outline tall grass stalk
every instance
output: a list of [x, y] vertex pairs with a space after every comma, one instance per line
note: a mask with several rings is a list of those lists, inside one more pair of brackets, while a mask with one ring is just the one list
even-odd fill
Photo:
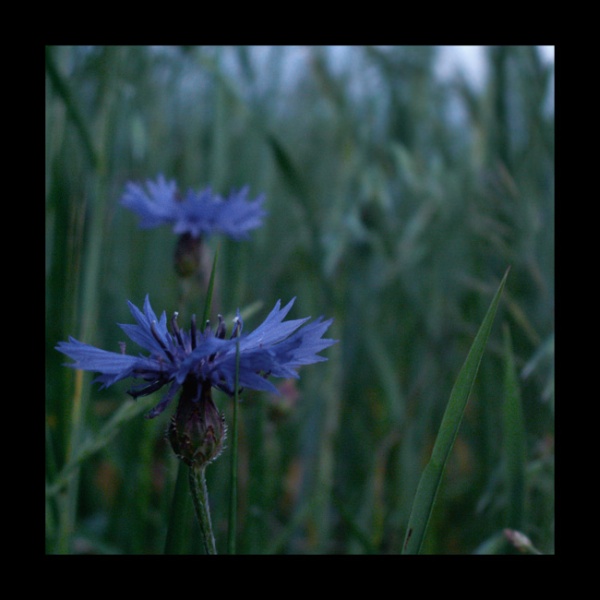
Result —
[[236, 347], [236, 376], [233, 401], [233, 411], [231, 441], [231, 461], [230, 484], [229, 515], [228, 538], [228, 554], [236, 554], [237, 518], [238, 492], [238, 444], [239, 396], [239, 388], [238, 384], [239, 372], [239, 341]]
[[190, 490], [192, 473], [190, 468], [182, 461], [178, 461], [176, 480], [173, 495], [171, 502], [170, 513], [165, 541], [164, 554], [189, 554], [192, 547], [190, 533], [192, 531], [190, 527], [194, 514], [194, 507]]
[[507, 496], [507, 504], [506, 527], [517, 530], [522, 530], [525, 523], [525, 512], [526, 448], [526, 436], [523, 412], [521, 404], [520, 390], [512, 345], [512, 341], [509, 326], [505, 325], [503, 329], [505, 362], [504, 385], [504, 398], [502, 414], [503, 418], [504, 456], [504, 465]]
[[[89, 162], [88, 171], [89, 185], [84, 188], [86, 197], [83, 201], [89, 214], [84, 240], [76, 244], [82, 249], [84, 257], [82, 265], [83, 280], [78, 295], [77, 313], [79, 320], [79, 339], [94, 340], [99, 312], [98, 301], [107, 214], [108, 191], [107, 178], [107, 157], [114, 97], [110, 93], [102, 96], [93, 133], [89, 123], [82, 116], [78, 98], [56, 66], [51, 52], [46, 48], [46, 69], [53, 86], [65, 104], [67, 113], [74, 124]], [[84, 442], [84, 423], [88, 415], [89, 386], [83, 384], [84, 375], [81, 371], [75, 373], [75, 386], [71, 407], [71, 426], [67, 448], [66, 461], [75, 464], [72, 459], [81, 452], [80, 447]], [[70, 473], [61, 512], [61, 532], [58, 543], [59, 553], [70, 552], [79, 495], [79, 468], [74, 466]]]
[[407, 528], [403, 550], [403, 554], [418, 554], [423, 546], [424, 539], [448, 458], [452, 450], [479, 367], [491, 330], [502, 293], [508, 274], [507, 270], [478, 331], [465, 362], [458, 375], [450, 396], [431, 455], [419, 482]]

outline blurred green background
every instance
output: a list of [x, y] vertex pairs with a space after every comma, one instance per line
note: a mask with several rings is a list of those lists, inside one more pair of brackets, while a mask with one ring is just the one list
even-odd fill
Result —
[[[240, 413], [240, 458], [238, 549], [239, 553], [327, 554], [400, 553], [417, 482], [428, 457], [455, 378], [505, 269], [512, 267], [502, 303], [430, 522], [425, 551], [434, 554], [514, 552], [502, 533], [506, 527], [523, 531], [544, 554], [554, 551], [554, 64], [538, 47], [479, 47], [478, 78], [451, 71], [447, 59], [457, 47], [62, 46], [46, 48], [46, 549], [47, 553], [162, 553], [178, 464], [164, 437], [169, 414], [148, 422], [142, 415], [162, 396], [130, 401], [125, 381], [104, 391], [91, 384], [93, 376], [62, 367], [65, 358], [53, 346], [70, 336], [114, 352], [125, 336], [117, 324], [131, 322], [127, 299], [140, 307], [147, 292], [156, 312], [180, 310], [180, 326], [203, 310], [204, 294], [182, 289], [173, 269], [174, 234], [167, 227], [140, 231], [135, 216], [118, 205], [126, 181], [154, 179], [159, 172], [178, 181], [181, 189], [209, 186], [222, 195], [248, 184], [251, 198], [265, 192], [268, 217], [247, 243], [215, 238], [208, 240], [209, 257], [219, 248], [214, 316], [243, 309], [248, 332], [261, 322], [278, 299], [298, 298], [289, 318], [324, 315], [336, 319], [329, 333], [341, 342], [323, 352], [329, 361], [301, 369], [299, 381], [281, 382], [282, 396], [244, 392]], [[227, 450], [206, 470], [217, 545], [224, 552], [227, 527], [230, 455]], [[516, 396], [522, 409], [516, 424], [505, 416], [506, 395]], [[190, 552], [202, 552], [195, 522], [190, 522]], [[217, 394], [216, 402], [230, 422], [232, 401]], [[507, 383], [513, 365], [517, 385]]]

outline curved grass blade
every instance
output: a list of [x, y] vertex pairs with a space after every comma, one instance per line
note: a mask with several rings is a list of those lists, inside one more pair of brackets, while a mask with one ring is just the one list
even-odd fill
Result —
[[53, 496], [60, 492], [80, 465], [97, 452], [106, 447], [119, 432], [124, 424], [138, 417], [149, 408], [152, 398], [146, 398], [136, 401], [128, 401], [121, 406], [95, 436], [87, 438], [79, 445], [76, 451], [69, 461], [53, 479], [52, 484], [46, 488], [46, 496]]
[[421, 476], [413, 503], [402, 551], [403, 554], [416, 554], [420, 552], [448, 457], [451, 451], [459, 429], [465, 409], [492, 326], [500, 299], [508, 274], [509, 268], [505, 274], [486, 314], [453, 387], [432, 452], [431, 457]]
[[53, 57], [51, 48], [46, 47], [45, 52], [45, 56], [46, 72], [56, 92], [62, 99], [64, 103], [68, 114], [71, 119], [80, 138], [86, 155], [93, 168], [97, 168], [100, 164], [100, 158], [94, 146], [92, 135], [71, 92], [71, 90], [65, 79], [60, 73], [56, 65]]

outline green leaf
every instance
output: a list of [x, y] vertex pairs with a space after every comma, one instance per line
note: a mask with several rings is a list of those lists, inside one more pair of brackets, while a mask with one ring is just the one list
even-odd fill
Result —
[[54, 479], [51, 485], [47, 487], [46, 492], [47, 496], [53, 496], [62, 490], [80, 466], [84, 462], [97, 452], [101, 450], [109, 444], [120, 431], [123, 425], [136, 418], [142, 413], [148, 410], [152, 399], [144, 398], [137, 401], [127, 401], [121, 406], [95, 436], [86, 438], [80, 443], [71, 459], [65, 465]]
[[173, 495], [167, 533], [165, 543], [164, 553], [168, 555], [173, 555], [188, 554], [190, 551], [191, 543], [190, 534], [193, 517], [193, 506], [189, 488], [189, 468], [183, 461], [179, 461], [177, 478]]
[[431, 457], [421, 476], [413, 503], [403, 547], [402, 554], [418, 554], [422, 547], [429, 520], [432, 512], [443, 473], [459, 429], [469, 396], [473, 386], [488, 338], [490, 334], [499, 302], [509, 271], [507, 270], [493, 299], [453, 387], [432, 452]]
[[523, 528], [524, 524], [523, 520], [525, 503], [525, 473], [526, 451], [524, 418], [522, 409], [518, 379], [512, 347], [512, 343], [509, 329], [507, 325], [504, 329], [504, 345], [505, 363], [504, 386], [503, 419], [503, 441], [505, 476], [508, 495], [507, 527], [519, 530]]
[[62, 99], [65, 105], [67, 112], [73, 123], [82, 143], [86, 155], [92, 167], [97, 168], [100, 163], [100, 159], [95, 149], [91, 132], [80, 110], [68, 84], [66, 78], [62, 76], [54, 61], [51, 47], [46, 47], [45, 54], [46, 72], [56, 92]]

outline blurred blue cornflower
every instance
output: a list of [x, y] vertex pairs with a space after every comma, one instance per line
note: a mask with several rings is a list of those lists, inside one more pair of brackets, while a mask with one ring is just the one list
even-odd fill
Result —
[[128, 182], [121, 200], [122, 205], [136, 213], [140, 218], [139, 227], [144, 228], [151, 228], [167, 224], [173, 226], [174, 234], [187, 235], [194, 239], [220, 234], [228, 236], [236, 240], [248, 239], [250, 230], [260, 227], [266, 213], [263, 209], [264, 194], [253, 200], [248, 200], [248, 187], [232, 192], [227, 199], [213, 193], [210, 187], [197, 192], [189, 188], [185, 195], [180, 195], [175, 180], [167, 181], [161, 173], [155, 181], [147, 180], [145, 185], [133, 182]]
[[296, 370], [299, 366], [328, 360], [317, 353], [338, 341], [321, 337], [333, 321], [319, 318], [305, 325], [311, 317], [284, 321], [295, 300], [280, 308], [281, 302], [277, 302], [263, 323], [248, 335], [242, 335], [243, 324], [238, 310], [230, 337], [226, 340], [226, 327], [221, 315], [215, 330], [208, 324], [202, 332], [197, 329], [194, 316], [189, 331], [179, 329], [176, 312], [171, 319], [169, 333], [165, 312], [157, 319], [147, 295], [142, 311], [130, 302], [129, 306], [136, 323], [120, 325], [130, 339], [149, 352], [148, 356], [125, 354], [125, 344], [121, 343], [121, 353], [106, 351], [81, 342], [71, 337], [68, 342], [60, 342], [55, 348], [74, 360], [70, 367], [100, 373], [94, 381], [106, 387], [130, 377], [145, 381], [127, 392], [133, 397], [145, 396], [169, 384], [169, 388], [163, 398], [146, 417], [151, 418], [161, 413], [184, 385], [192, 394], [192, 400], [198, 400], [203, 388], [215, 387], [230, 395], [234, 394], [236, 371], [236, 352], [239, 343], [239, 361], [238, 384], [240, 388], [278, 392], [275, 387], [266, 377], [298, 378]]

